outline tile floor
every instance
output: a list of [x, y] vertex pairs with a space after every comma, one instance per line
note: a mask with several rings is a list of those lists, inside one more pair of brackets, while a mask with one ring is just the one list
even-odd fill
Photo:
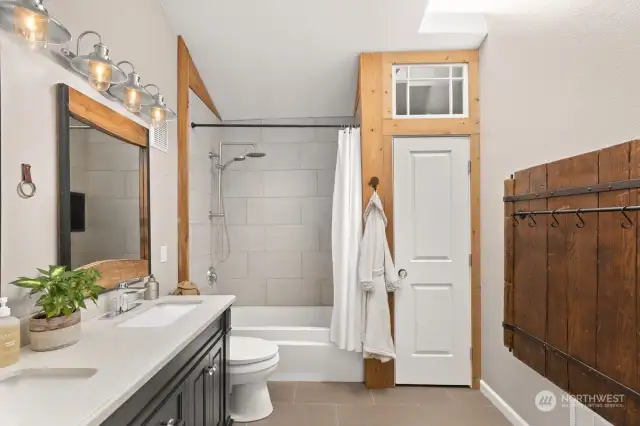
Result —
[[252, 426], [511, 426], [502, 415], [480, 392], [464, 388], [422, 387], [399, 387], [392, 389], [369, 391], [362, 384], [346, 383], [270, 382], [269, 386], [274, 407], [272, 415], [262, 421], [246, 424]]

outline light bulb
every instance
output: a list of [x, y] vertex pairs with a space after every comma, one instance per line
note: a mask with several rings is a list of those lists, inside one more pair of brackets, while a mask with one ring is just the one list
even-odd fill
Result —
[[89, 84], [97, 90], [103, 92], [109, 88], [111, 83], [112, 71], [111, 67], [99, 61], [91, 61], [90, 59], [88, 66], [88, 78]]
[[13, 21], [14, 32], [26, 40], [31, 46], [46, 45], [48, 34], [48, 18], [39, 14], [17, 6], [14, 10]]
[[138, 90], [133, 88], [125, 88], [124, 95], [124, 105], [127, 110], [134, 113], [138, 113], [141, 108], [141, 97]]
[[163, 125], [166, 120], [166, 112], [164, 108], [158, 107], [153, 107], [151, 110], [151, 117], [153, 126], [156, 127]]

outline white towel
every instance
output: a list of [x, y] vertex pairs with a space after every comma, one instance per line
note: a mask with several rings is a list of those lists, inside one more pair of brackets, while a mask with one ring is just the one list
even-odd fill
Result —
[[388, 304], [387, 291], [394, 291], [400, 287], [398, 275], [391, 257], [385, 233], [387, 222], [379, 196], [375, 191], [370, 199], [364, 215], [365, 229], [361, 242], [358, 270], [359, 281], [365, 293], [363, 299], [362, 311], [363, 319], [363, 341], [364, 357], [380, 359], [383, 363], [396, 358], [394, 345], [391, 334], [390, 313]]

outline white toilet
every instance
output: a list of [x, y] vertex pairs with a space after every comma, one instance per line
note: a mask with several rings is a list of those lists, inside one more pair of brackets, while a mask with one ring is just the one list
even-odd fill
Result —
[[267, 385], [267, 379], [275, 370], [279, 361], [278, 346], [274, 343], [263, 339], [248, 337], [230, 336], [230, 355], [229, 359], [232, 390], [230, 405], [231, 415], [235, 422], [241, 423], [257, 421], [271, 415], [273, 408]]

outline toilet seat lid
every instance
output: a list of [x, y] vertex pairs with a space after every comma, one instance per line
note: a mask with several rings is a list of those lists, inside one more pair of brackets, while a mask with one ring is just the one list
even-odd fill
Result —
[[262, 339], [250, 337], [230, 336], [230, 365], [243, 365], [260, 362], [273, 358], [278, 352], [278, 345], [272, 342]]

